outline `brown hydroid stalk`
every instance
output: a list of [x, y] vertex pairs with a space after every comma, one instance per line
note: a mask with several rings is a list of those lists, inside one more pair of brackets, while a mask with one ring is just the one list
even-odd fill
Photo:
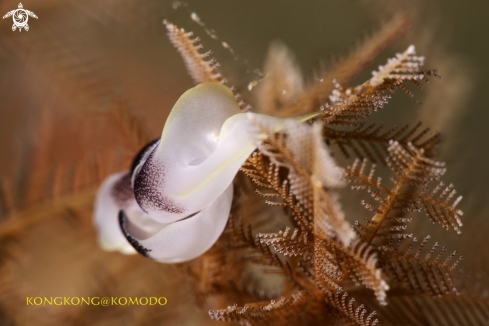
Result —
[[392, 210], [394, 205], [397, 201], [401, 189], [406, 183], [406, 179], [409, 174], [413, 172], [423, 152], [419, 151], [406, 169], [390, 191], [390, 195], [385, 199], [383, 203], [378, 209], [379, 212], [372, 217], [371, 222], [367, 226], [365, 231], [362, 235], [362, 239], [370, 245], [374, 238], [377, 234], [381, 226], [385, 220], [387, 216]]

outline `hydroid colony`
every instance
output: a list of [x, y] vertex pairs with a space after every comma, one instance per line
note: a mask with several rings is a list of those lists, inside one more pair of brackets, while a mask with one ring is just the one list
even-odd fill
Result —
[[[456, 322], [483, 322], [487, 317], [481, 306], [471, 311], [460, 305], [462, 298], [450, 274], [462, 259], [436, 242], [428, 252], [421, 254], [430, 237], [426, 236], [421, 243], [407, 230], [412, 214], [423, 215], [447, 229], [451, 228], [460, 233], [462, 211], [456, 208], [462, 198], [457, 196], [452, 184], [446, 186], [440, 179], [446, 171], [444, 163], [434, 160], [434, 150], [439, 141], [439, 135], [430, 135], [429, 129], [420, 129], [420, 124], [383, 130], [382, 126], [367, 125], [361, 120], [387, 105], [393, 90], [400, 88], [411, 95], [406, 83], [421, 88], [421, 82], [429, 82], [430, 77], [438, 77], [436, 70], [421, 70], [425, 58], [416, 55], [414, 45], [405, 50], [372, 73], [372, 78], [357, 87], [344, 88], [336, 81], [327, 101], [316, 95], [321, 84], [301, 93], [301, 78], [283, 47], [271, 51], [270, 61], [282, 59], [281, 67], [272, 72], [278, 75], [266, 81], [266, 90], [261, 92], [257, 109], [272, 115], [290, 115], [322, 110], [323, 114], [313, 126], [293, 124], [283, 132], [273, 132], [262, 126], [268, 137], [240, 169], [252, 182], [238, 178], [234, 184], [239, 191], [225, 232], [213, 249], [185, 267], [195, 280], [198, 296], [205, 297], [208, 293], [223, 296], [228, 303], [237, 296], [239, 303], [222, 310], [210, 310], [210, 318], [226, 321], [238, 321], [244, 325], [279, 324], [313, 324], [320, 321], [330, 324], [372, 325], [377, 323], [374, 310], [389, 324], [405, 323], [422, 324], [424, 319], [414, 306], [405, 307], [396, 300], [428, 300], [433, 297], [433, 305], [444, 305], [446, 299], [456, 310]], [[214, 61], [205, 62], [205, 56], [191, 50], [200, 49], [192, 35], [166, 22], [172, 42], [182, 55], [196, 83], [206, 82], [217, 76]], [[345, 219], [335, 189], [349, 183], [352, 189], [365, 191], [373, 199], [372, 203], [361, 201], [371, 216], [351, 226]], [[260, 297], [243, 283], [249, 263], [265, 266], [261, 272], [283, 274], [284, 280], [279, 295], [272, 298]], [[332, 148], [338, 147], [346, 157], [357, 156], [352, 165], [342, 169], [340, 178], [325, 142]], [[290, 225], [284, 229], [265, 233], [255, 231], [250, 224], [271, 223], [277, 218], [288, 218]], [[283, 207], [283, 215], [253, 211], [248, 201], [259, 201], [259, 196], [268, 206]], [[371, 162], [378, 162], [392, 170], [390, 182], [385, 183], [375, 175], [376, 164]], [[284, 100], [285, 90], [296, 95]], [[210, 260], [212, 268], [201, 270]], [[356, 306], [352, 294], [361, 302]], [[477, 321], [473, 313], [480, 314]], [[245, 217], [248, 225], [242, 225]]]
[[[289, 121], [284, 130], [275, 128], [257, 115], [251, 120], [258, 130], [247, 129], [248, 135], [259, 146], [239, 169], [249, 178], [235, 178], [234, 203], [226, 229], [213, 248], [183, 267], [195, 282], [200, 300], [210, 295], [221, 296], [225, 302], [240, 301], [225, 309], [209, 311], [211, 318], [223, 321], [239, 321], [242, 325], [285, 324], [311, 324], [321, 321], [333, 324], [374, 325], [378, 322], [372, 309], [365, 308], [365, 304], [386, 306], [383, 311], [394, 311], [393, 320], [401, 318], [400, 313], [388, 306], [389, 293], [403, 292], [432, 297], [455, 296], [459, 294], [450, 273], [462, 259], [435, 243], [427, 253], [420, 255], [430, 236], [417, 245], [417, 238], [407, 231], [411, 213], [420, 213], [447, 229], [451, 228], [460, 233], [462, 211], [456, 208], [460, 201], [452, 184], [445, 186], [440, 179], [446, 171], [444, 163], [433, 159], [434, 148], [438, 141], [437, 135], [429, 135], [429, 129], [419, 130], [419, 126], [383, 130], [375, 125], [365, 126], [363, 119], [386, 105], [395, 89], [400, 88], [409, 94], [408, 82], [421, 89], [421, 82], [429, 82], [430, 77], [438, 77], [436, 70], [421, 70], [425, 59], [416, 54], [412, 45], [372, 73], [372, 78], [357, 87], [343, 88], [336, 80], [328, 99], [315, 108], [320, 114], [307, 117], [318, 120], [310, 126]], [[172, 42], [183, 57], [189, 72], [197, 84], [208, 82], [226, 82], [216, 70], [216, 60], [204, 60], [210, 53], [201, 54], [197, 38], [165, 20]], [[372, 216], [352, 226], [344, 217], [336, 189], [350, 183], [352, 189], [366, 191], [374, 202], [361, 201]], [[244, 281], [248, 276], [248, 286], [254, 282], [248, 265], [250, 263], [265, 266], [264, 273], [283, 274], [284, 280], [274, 296], [257, 299], [257, 293], [246, 291]], [[286, 64], [268, 86], [268, 93], [262, 93], [262, 104], [269, 115], [277, 114], [265, 103], [274, 103], [277, 90], [294, 89], [300, 82], [285, 58]], [[270, 206], [283, 208], [281, 214], [253, 214], [248, 206], [240, 202], [250, 200], [250, 191], [258, 195], [252, 199]], [[342, 169], [336, 166], [328, 147], [338, 147], [348, 157], [348, 148], [358, 157], [352, 165]], [[290, 226], [274, 232], [257, 232], [250, 225], [254, 223], [271, 223], [278, 218], [287, 220]], [[367, 160], [383, 162], [391, 170], [392, 176], [388, 184], [375, 176], [376, 164]], [[357, 305], [348, 296], [347, 288], [367, 302]], [[214, 239], [205, 226], [198, 237]], [[206, 111], [206, 98], [193, 95], [201, 99], [197, 106]], [[224, 126], [217, 146], [227, 141]], [[200, 121], [199, 115], [207, 113], [193, 110], [192, 116]], [[200, 212], [189, 217], [177, 216], [188, 223]], [[165, 147], [146, 155], [148, 161]], [[230, 152], [230, 157], [220, 157], [224, 163], [236, 155]], [[218, 169], [207, 173], [219, 178]], [[243, 227], [243, 216], [247, 217], [247, 228]], [[206, 218], [219, 220], [216, 213]], [[175, 115], [181, 106], [178, 102], [174, 109]], [[135, 241], [134, 248], [141, 250], [139, 242]], [[138, 190], [133, 182], [133, 191], [137, 197]], [[182, 234], [182, 242], [191, 241]], [[272, 85], [278, 81], [286, 85]], [[252, 135], [264, 134], [261, 138]], [[116, 213], [110, 216], [115, 221]]]
[[[176, 266], [185, 273], [182, 282], [190, 284], [197, 305], [209, 308], [210, 319], [247, 325], [370, 325], [484, 325], [489, 318], [487, 299], [458, 286], [452, 274], [461, 259], [449, 244], [448, 249], [423, 234], [411, 234], [409, 224], [414, 219], [427, 218], [444, 228], [460, 233], [462, 212], [458, 207], [460, 200], [451, 184], [447, 185], [440, 181], [446, 171], [444, 163], [436, 160], [435, 156], [440, 137], [419, 124], [388, 128], [363, 122], [365, 118], [387, 105], [394, 90], [401, 89], [410, 94], [409, 84], [419, 87], [438, 74], [433, 70], [422, 70], [424, 58], [417, 55], [413, 45], [377, 69], [369, 80], [355, 87], [342, 88], [391, 40], [405, 28], [406, 20], [399, 18], [377, 34], [348, 59], [309, 88], [303, 87], [302, 78], [287, 49], [280, 45], [273, 46], [267, 66], [275, 73], [261, 82], [255, 112], [278, 117], [290, 117], [321, 111], [312, 123], [288, 123], [279, 132], [256, 118], [254, 125], [264, 139], [242, 165], [231, 186], [233, 195], [224, 231], [210, 249], [196, 258]], [[218, 72], [216, 60], [206, 60], [210, 53], [202, 53], [196, 38], [169, 22], [164, 22], [170, 39], [182, 56], [195, 83], [227, 83]], [[91, 188], [85, 192], [71, 193], [59, 201], [45, 204], [41, 213], [26, 212], [21, 221], [8, 224], [1, 232], [4, 239], [28, 225], [61, 212], [81, 214], [92, 206], [95, 190]], [[350, 224], [341, 207], [339, 189], [347, 186], [366, 194], [362, 204], [367, 210], [359, 211], [354, 225]], [[151, 140], [145, 133], [144, 125], [123, 110], [115, 112], [135, 145], [141, 147]], [[140, 271], [136, 278], [129, 278], [130, 270], [138, 271], [131, 257], [123, 257], [128, 261], [119, 283], [139, 284], [143, 275], [158, 262], [148, 262], [148, 269]], [[350, 163], [341, 168], [333, 158], [331, 152], [343, 153]], [[391, 173], [388, 181], [376, 176], [377, 167]], [[236, 103], [243, 110], [250, 109], [235, 91]], [[78, 314], [70, 321], [81, 324], [85, 316]], [[267, 274], [277, 274], [280, 278], [270, 282]], [[202, 229], [202, 238], [215, 238]], [[117, 223], [117, 209], [109, 216]], [[149, 316], [138, 320], [144, 325]], [[111, 172], [122, 170], [118, 165]], [[116, 232], [122, 233], [115, 222]], [[100, 320], [107, 318], [100, 312]]]

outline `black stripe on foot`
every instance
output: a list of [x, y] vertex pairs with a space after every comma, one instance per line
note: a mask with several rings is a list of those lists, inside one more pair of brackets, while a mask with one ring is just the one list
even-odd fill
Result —
[[135, 156], [131, 165], [130, 171], [131, 177], [133, 176], [136, 168], [147, 155], [153, 149], [156, 144], [160, 139], [161, 138], [156, 138], [144, 146]]
[[124, 211], [120, 209], [119, 214], [119, 223], [121, 230], [128, 241], [134, 248], [138, 253], [146, 257], [151, 258], [148, 254], [148, 253], [152, 250], [144, 248], [141, 244], [128, 233], [125, 228], [125, 220], [127, 217]]
[[181, 219], [176, 221], [177, 222], [179, 222], [190, 218], [196, 215], [202, 211], [196, 211], [198, 212], [189, 215]]

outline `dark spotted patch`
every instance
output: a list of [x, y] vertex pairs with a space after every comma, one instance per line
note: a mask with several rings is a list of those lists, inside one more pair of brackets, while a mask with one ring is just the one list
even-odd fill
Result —
[[119, 224], [122, 231], [124, 235], [128, 241], [134, 248], [138, 253], [146, 257], [150, 258], [152, 258], [148, 256], [148, 252], [152, 251], [149, 249], [144, 248], [139, 242], [130, 235], [128, 233], [125, 228], [125, 223], [126, 215], [123, 210], [119, 210]]
[[153, 146], [161, 139], [159, 138], [153, 140], [147, 144], [138, 152], [133, 160], [132, 165], [131, 163], [130, 173], [131, 177], [133, 175], [136, 168], [140, 163], [143, 159], [145, 155], [148, 151], [153, 149], [152, 146]]
[[164, 187], [166, 176], [166, 170], [165, 165], [162, 161], [157, 162], [154, 158], [156, 147], [149, 155], [149, 157], [139, 171], [134, 181], [133, 187], [136, 200], [139, 205], [146, 213], [150, 210], [156, 210], [163, 211], [175, 214], [180, 214], [184, 213], [184, 209], [175, 203], [172, 199], [165, 196], [161, 191]]
[[114, 198], [118, 206], [122, 207], [130, 200], [134, 198], [134, 196], [131, 185], [131, 176], [128, 172], [114, 184], [111, 191], [111, 194]]

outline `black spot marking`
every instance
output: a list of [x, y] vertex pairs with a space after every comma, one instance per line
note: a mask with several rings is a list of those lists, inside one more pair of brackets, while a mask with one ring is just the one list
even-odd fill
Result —
[[155, 160], [154, 157], [156, 149], [155, 147], [141, 168], [135, 178], [133, 187], [136, 200], [139, 205], [147, 214], [149, 210], [156, 210], [163, 211], [175, 214], [181, 214], [185, 212], [183, 208], [176, 204], [172, 199], [165, 196], [162, 192], [164, 188], [166, 174], [166, 170], [164, 162]]
[[119, 210], [119, 224], [122, 231], [124, 235], [128, 241], [134, 248], [138, 253], [146, 257], [150, 258], [152, 258], [148, 256], [148, 252], [152, 250], [148, 249], [147, 249], [142, 246], [139, 242], [130, 235], [129, 235], [124, 226], [125, 224], [126, 215], [123, 210]]
[[124, 207], [126, 203], [130, 200], [134, 198], [134, 196], [131, 185], [131, 176], [128, 172], [114, 184], [111, 190], [111, 194], [114, 198], [119, 207]]
[[159, 138], [153, 140], [144, 146], [135, 156], [131, 165], [130, 172], [130, 174], [132, 177], [136, 168], [141, 162], [146, 154], [153, 149], [152, 146], [153, 146], [161, 139]]

